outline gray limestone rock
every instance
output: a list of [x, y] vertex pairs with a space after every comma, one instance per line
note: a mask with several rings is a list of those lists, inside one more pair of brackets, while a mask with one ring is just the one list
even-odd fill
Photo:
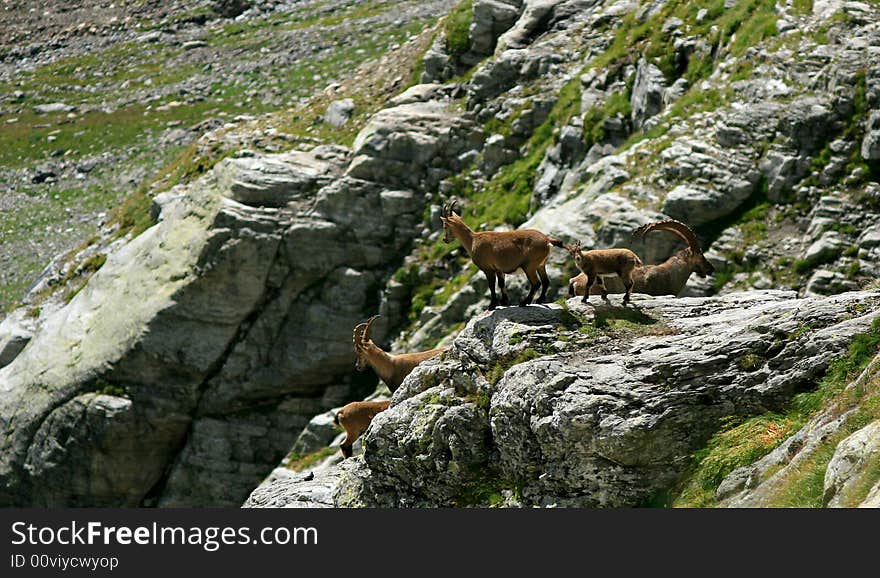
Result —
[[522, 0], [476, 0], [473, 4], [473, 20], [469, 31], [470, 43], [470, 49], [473, 53], [483, 56], [491, 55], [495, 48], [498, 38], [515, 24], [519, 18]]
[[3, 320], [0, 324], [0, 367], [4, 367], [13, 361], [21, 352], [33, 337], [34, 327], [33, 319], [28, 319], [28, 313], [26, 309], [19, 309], [14, 312]]
[[[0, 373], [0, 417], [2, 456], [0, 467], [0, 504], [87, 505], [157, 504], [166, 506], [238, 504], [278, 461], [312, 416], [362, 394], [366, 384], [352, 377], [351, 329], [373, 311], [372, 296], [420, 224], [425, 197], [408, 190], [342, 176], [349, 152], [337, 147], [317, 147], [311, 151], [227, 159], [198, 181], [155, 198], [158, 224], [109, 253], [105, 263], [71, 302], [43, 316], [30, 342]], [[111, 400], [88, 397], [104, 391], [113, 393]]]
[[[755, 291], [708, 298], [635, 298], [628, 315], [640, 318], [643, 329], [628, 337], [604, 335], [594, 327], [598, 319], [612, 319], [625, 313], [614, 296], [609, 304], [584, 305], [570, 299], [565, 309], [557, 305], [503, 308], [475, 317], [453, 341], [451, 353], [420, 364], [394, 394], [391, 409], [377, 415], [366, 434], [364, 460], [350, 460], [334, 483], [334, 506], [428, 506], [468, 504], [474, 485], [500, 493], [515, 491], [520, 504], [538, 506], [635, 506], [674, 482], [687, 466], [691, 455], [717, 428], [722, 415], [746, 416], [782, 406], [800, 388], [812, 382], [847, 346], [853, 336], [866, 331], [878, 314], [878, 292], [848, 293], [832, 297], [797, 299], [793, 292]], [[255, 494], [299, 496], [310, 489], [309, 483], [267, 481]], [[735, 494], [748, 478], [740, 476], [740, 486], [728, 484], [719, 490], [721, 499]], [[743, 356], [760, 356], [760, 364], [741, 362]], [[852, 316], [846, 311], [856, 305], [863, 314]]]
[[749, 183], [744, 182], [733, 191], [726, 192], [711, 188], [705, 188], [696, 186], [678, 185], [667, 195], [663, 205], [663, 213], [686, 223], [692, 227], [696, 227], [705, 224], [729, 214], [751, 195], [751, 187]]
[[336, 127], [344, 126], [349, 120], [354, 110], [354, 101], [349, 98], [331, 102], [326, 109], [324, 116], [324, 122]]
[[880, 461], [880, 421], [875, 421], [851, 435], [838, 444], [834, 454], [826, 469], [824, 485], [824, 503], [830, 507], [853, 507], [859, 505], [858, 498], [855, 503], [853, 494], [859, 490], [860, 486], [870, 485], [874, 480], [875, 473], [871, 471]]
[[632, 90], [631, 101], [632, 112], [631, 116], [634, 128], [638, 129], [642, 127], [646, 120], [659, 113], [663, 109], [666, 87], [666, 82], [662, 71], [642, 58], [639, 62]]
[[841, 251], [849, 245], [848, 240], [841, 234], [835, 231], [826, 231], [806, 249], [803, 259], [811, 265], [816, 265], [830, 261], [840, 255]]
[[471, 122], [451, 112], [446, 104], [439, 102], [420, 102], [384, 109], [372, 117], [365, 128], [358, 135], [354, 143], [354, 159], [346, 172], [349, 176], [390, 185], [431, 190], [438, 186], [439, 181], [461, 169], [459, 157], [481, 146], [483, 135]]
[[880, 160], [880, 110], [876, 110], [871, 112], [868, 118], [865, 135], [862, 141], [860, 153], [863, 159], [868, 160]]
[[553, 12], [558, 5], [562, 4], [564, 0], [523, 0], [523, 6], [521, 15], [512, 28], [504, 33], [498, 40], [498, 47], [496, 51], [502, 51], [511, 48], [521, 48], [527, 45], [542, 32], [546, 29], [551, 20]]

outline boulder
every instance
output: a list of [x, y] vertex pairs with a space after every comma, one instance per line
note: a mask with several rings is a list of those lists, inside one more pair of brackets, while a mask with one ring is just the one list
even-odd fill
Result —
[[461, 169], [463, 162], [458, 158], [481, 147], [483, 135], [471, 122], [455, 114], [443, 102], [418, 102], [384, 109], [372, 117], [365, 128], [359, 133], [353, 145], [354, 159], [346, 171], [350, 177], [378, 182], [385, 185], [434, 190], [440, 181]]
[[328, 106], [323, 117], [325, 123], [329, 124], [335, 127], [343, 127], [349, 120], [354, 110], [354, 101], [349, 98], [331, 102]]
[[13, 361], [30, 341], [33, 336], [34, 328], [34, 324], [32, 320], [27, 317], [27, 310], [20, 309], [15, 311], [0, 323], [0, 369]]
[[469, 31], [470, 43], [470, 51], [481, 56], [488, 56], [493, 53], [499, 36], [513, 26], [519, 18], [522, 0], [476, 0], [473, 4], [473, 20]]
[[750, 196], [752, 191], [750, 183], [742, 182], [731, 191], [720, 191], [714, 188], [710, 188], [683, 184], [676, 186], [666, 197], [663, 203], [662, 212], [693, 227], [698, 227], [705, 224], [730, 214]]
[[814, 266], [823, 263], [836, 259], [840, 254], [850, 243], [843, 235], [835, 231], [826, 231], [806, 249], [803, 258], [807, 263]]
[[872, 225], [863, 231], [858, 240], [859, 247], [870, 249], [880, 246], [880, 225]]
[[283, 207], [292, 202], [312, 198], [318, 190], [340, 176], [345, 167], [349, 151], [341, 147], [320, 147], [308, 153], [296, 151], [275, 156], [250, 156], [220, 160], [214, 169], [219, 187], [229, 190], [233, 200], [252, 206]]
[[55, 102], [53, 103], [47, 103], [34, 106], [34, 112], [38, 114], [65, 113], [74, 111], [77, 108], [62, 102]]
[[503, 34], [498, 40], [496, 52], [503, 51], [509, 48], [522, 48], [528, 45], [538, 36], [546, 30], [551, 20], [554, 9], [559, 5], [563, 4], [564, 0], [523, 0], [523, 6], [521, 15], [514, 26]]
[[643, 56], [638, 63], [630, 100], [632, 109], [631, 116], [633, 127], [637, 130], [643, 127], [646, 120], [659, 113], [663, 109], [666, 87], [666, 82], [663, 72], [653, 64], [648, 63]]
[[816, 269], [810, 277], [804, 289], [804, 294], [808, 296], [825, 295], [830, 295], [847, 291], [852, 291], [858, 289], [858, 284], [840, 273], [823, 269]]
[[798, 181], [808, 174], [809, 165], [804, 157], [799, 156], [796, 152], [779, 147], [775, 147], [768, 151], [758, 166], [767, 183], [767, 198], [773, 202], [781, 202], [784, 198], [784, 194], [790, 191]]
[[301, 454], [308, 454], [327, 446], [331, 443], [338, 433], [337, 427], [335, 423], [335, 409], [324, 413], [319, 414], [312, 418], [299, 435], [291, 451]]

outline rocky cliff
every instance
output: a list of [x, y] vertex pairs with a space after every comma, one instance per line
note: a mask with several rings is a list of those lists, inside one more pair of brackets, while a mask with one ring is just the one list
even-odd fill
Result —
[[[199, 178], [147, 198], [150, 218], [141, 234], [104, 238], [34, 288], [55, 296], [12, 313], [0, 328], [1, 502], [13, 504], [232, 504], [265, 505], [405, 506], [480, 505], [598, 506], [784, 504], [811, 479], [804, 504], [856, 505], [876, 499], [875, 373], [864, 365], [876, 350], [877, 227], [880, 222], [877, 146], [879, 18], [877, 4], [740, 2], [464, 1], [453, 7], [424, 53], [410, 89], [382, 100], [348, 145], [303, 146], [280, 155], [237, 149]], [[718, 272], [710, 279], [692, 278], [681, 297], [635, 298], [633, 305], [568, 302], [484, 313], [486, 286], [459, 249], [442, 243], [435, 218], [440, 199], [459, 198], [465, 220], [478, 229], [531, 226], [590, 247], [631, 246], [648, 263], [662, 260], [678, 247], [660, 232], [630, 245], [631, 232], [645, 222], [672, 216], [692, 225]], [[417, 368], [366, 432], [362, 456], [338, 465], [319, 448], [335, 435], [321, 412], [367, 394], [375, 383], [352, 374], [351, 327], [378, 310], [398, 352], [452, 343], [452, 351]], [[558, 293], [574, 270], [563, 251], [555, 251], [550, 274]], [[330, 103], [322, 119], [333, 126], [362, 101]], [[304, 472], [279, 467], [251, 493], [306, 428], [290, 461]]]
[[[393, 396], [392, 407], [376, 416], [364, 439], [364, 454], [339, 466], [323, 464], [313, 471], [296, 473], [279, 469], [249, 497], [248, 506], [326, 505], [343, 506], [436, 506], [463, 505], [629, 507], [653, 503], [693, 475], [694, 457], [728, 423], [744, 424], [756, 416], [776, 415], [780, 425], [755, 429], [769, 448], [796, 432], [797, 413], [783, 415], [815, 387], [833, 361], [846, 353], [854, 337], [877, 329], [879, 292], [865, 292], [799, 299], [789, 291], [751, 291], [710, 298], [636, 298], [631, 307], [622, 307], [617, 296], [607, 304], [583, 305], [578, 299], [553, 305], [510, 308], [479, 315], [456, 337], [448, 354], [420, 365]], [[829, 496], [849, 481], [865, 486], [855, 499], [860, 504], [873, 481], [876, 447], [861, 451], [871, 437], [871, 428], [837, 446], [835, 461], [849, 465], [845, 474], [831, 474]], [[718, 495], [730, 503], [730, 494], [747, 482], [753, 487], [763, 476], [738, 470], [725, 479]], [[790, 460], [795, 441], [788, 440], [774, 451], [774, 464]], [[794, 436], [815, 438], [813, 421], [828, 422], [825, 415], [815, 418]], [[877, 373], [870, 375], [870, 398], [877, 399]], [[836, 433], [844, 421], [838, 410]], [[768, 498], [763, 505], [779, 504]]]

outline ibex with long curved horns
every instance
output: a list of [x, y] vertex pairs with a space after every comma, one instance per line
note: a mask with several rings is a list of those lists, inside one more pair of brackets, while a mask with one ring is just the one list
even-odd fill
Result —
[[499, 302], [496, 294], [495, 285], [497, 280], [501, 294], [500, 305], [508, 305], [509, 301], [504, 282], [504, 275], [512, 273], [521, 268], [526, 275], [531, 285], [529, 294], [520, 302], [520, 306], [529, 305], [540, 286], [541, 292], [536, 302], [543, 303], [550, 285], [546, 270], [546, 262], [552, 246], [563, 247], [563, 242], [534, 229], [525, 229], [498, 232], [494, 231], [473, 232], [454, 211], [455, 201], [443, 207], [440, 218], [444, 229], [444, 242], [451, 243], [453, 237], [459, 240], [473, 262], [484, 274], [488, 282], [491, 295], [489, 310], [495, 309]]
[[[633, 234], [633, 240], [653, 231], [665, 231], [673, 233], [687, 243], [687, 247], [678, 251], [661, 264], [637, 266], [632, 274], [634, 284], [633, 291], [650, 295], [678, 295], [683, 289], [690, 275], [695, 272], [702, 278], [715, 272], [714, 266], [705, 258], [696, 236], [688, 226], [676, 220], [669, 219], [640, 226]], [[586, 277], [582, 274], [569, 279], [569, 296], [584, 295], [586, 291]], [[612, 288], [612, 292], [622, 292], [616, 290]]]
[[380, 348], [371, 340], [369, 335], [372, 323], [380, 316], [376, 315], [372, 317], [367, 321], [356, 326], [353, 332], [353, 339], [357, 357], [356, 369], [363, 372], [370, 365], [379, 377], [388, 387], [391, 392], [395, 391], [401, 384], [407, 375], [421, 362], [444, 352], [448, 348], [442, 347], [420, 352], [391, 355]]

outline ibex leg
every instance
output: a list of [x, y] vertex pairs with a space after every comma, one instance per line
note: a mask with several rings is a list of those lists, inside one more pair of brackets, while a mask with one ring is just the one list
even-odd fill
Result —
[[550, 282], [546, 270], [546, 268], [543, 264], [537, 271], [540, 277], [541, 283], [541, 292], [539, 297], [537, 301], [539, 303], [544, 303], [546, 299], [546, 296], [550, 286]]
[[500, 303], [503, 307], [509, 305], [509, 298], [506, 290], [505, 283], [504, 274], [501, 272], [497, 272], [496, 276], [501, 294], [501, 298]]
[[495, 273], [491, 271], [485, 270], [483, 272], [488, 282], [489, 287], [491, 296], [489, 310], [494, 310], [498, 303], [495, 287]]
[[531, 285], [531, 287], [527, 297], [520, 302], [520, 306], [525, 306], [531, 303], [534, 296], [540, 286], [540, 282], [537, 273], [534, 271], [528, 271], [524, 269], [523, 270], [526, 274]]

